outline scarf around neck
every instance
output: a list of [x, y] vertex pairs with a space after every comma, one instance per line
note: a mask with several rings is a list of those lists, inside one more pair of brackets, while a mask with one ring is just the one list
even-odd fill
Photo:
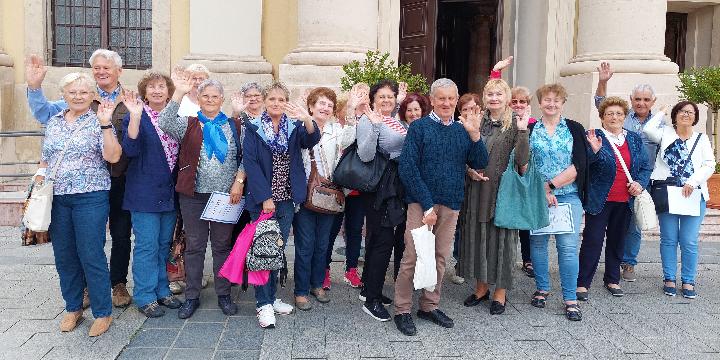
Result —
[[159, 113], [151, 108], [147, 103], [144, 106], [145, 111], [151, 119], [151, 122], [155, 129], [157, 133], [165, 154], [167, 162], [171, 172], [174, 168], [176, 163], [179, 149], [179, 145], [177, 141], [164, 132], [159, 126]]
[[288, 119], [286, 115], [282, 114], [279, 125], [279, 131], [275, 133], [271, 117], [264, 111], [261, 116], [261, 123], [266, 136], [266, 142], [274, 154], [281, 154], [287, 152], [289, 136], [288, 131]]
[[207, 158], [211, 160], [213, 153], [220, 163], [224, 163], [228, 148], [228, 142], [223, 132], [221, 127], [227, 123], [228, 119], [226, 115], [221, 111], [213, 120], [208, 118], [200, 111], [198, 111], [198, 119], [203, 125], [203, 144], [207, 153]]

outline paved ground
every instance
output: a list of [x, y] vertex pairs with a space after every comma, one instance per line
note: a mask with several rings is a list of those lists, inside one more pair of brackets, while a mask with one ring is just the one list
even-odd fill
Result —
[[[415, 337], [405, 337], [396, 330], [393, 323], [379, 323], [362, 313], [356, 291], [341, 282], [342, 263], [333, 263], [334, 283], [329, 304], [315, 304], [314, 310], [278, 318], [277, 329], [264, 331], [258, 327], [254, 313], [253, 293], [234, 290], [240, 309], [238, 316], [226, 317], [218, 310], [211, 286], [202, 292], [202, 308], [188, 321], [178, 320], [174, 310], [162, 318], [147, 320], [133, 307], [114, 310], [115, 321], [109, 332], [99, 338], [88, 338], [87, 334], [92, 318], [88, 310], [84, 322], [74, 332], [61, 334], [57, 327], [64, 311], [50, 246], [20, 247], [16, 228], [0, 227], [0, 359], [260, 359], [319, 358], [337, 359], [382, 358], [552, 359], [557, 358], [608, 359], [667, 358], [720, 359], [720, 242], [702, 242], [698, 281], [699, 298], [692, 300], [665, 297], [659, 289], [661, 278], [657, 241], [647, 241], [642, 248], [637, 283], [623, 283], [627, 296], [613, 299], [601, 286], [601, 278], [597, 277], [591, 292], [591, 300], [582, 306], [584, 317], [583, 322], [571, 323], [564, 318], [558, 290], [557, 269], [553, 269], [555, 290], [546, 309], [536, 309], [528, 304], [535, 283], [517, 271], [515, 290], [509, 292], [508, 309], [502, 316], [489, 316], [487, 304], [468, 309], [462, 306], [462, 301], [471, 291], [470, 285], [456, 285], [445, 281], [442, 309], [455, 320], [455, 328], [447, 330], [416, 318], [419, 334]], [[279, 292], [287, 302], [291, 299], [291, 286]], [[386, 294], [392, 295], [392, 287], [386, 287]]]

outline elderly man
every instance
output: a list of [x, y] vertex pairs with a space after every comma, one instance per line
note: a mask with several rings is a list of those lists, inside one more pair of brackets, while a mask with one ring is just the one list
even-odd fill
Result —
[[[124, 307], [130, 304], [131, 298], [126, 288], [131, 246], [130, 240], [131, 228], [130, 212], [122, 209], [122, 205], [125, 189], [125, 172], [128, 162], [123, 154], [119, 162], [108, 165], [111, 175], [109, 226], [112, 239], [110, 266], [110, 274], [112, 289], [112, 302], [115, 307]], [[128, 111], [121, 101], [122, 88], [119, 82], [119, 77], [122, 72], [122, 58], [114, 51], [103, 49], [95, 50], [89, 60], [100, 99], [113, 101], [117, 104], [112, 115], [112, 123], [120, 142], [123, 137], [122, 120]], [[63, 100], [55, 101], [48, 101], [44, 95], [41, 87], [47, 71], [42, 59], [36, 55], [31, 55], [26, 65], [27, 95], [29, 106], [34, 117], [42, 124], [46, 124], [51, 117], [68, 107], [67, 103]], [[90, 107], [96, 112], [100, 103], [99, 99], [95, 99]]]
[[448, 79], [442, 78], [435, 81], [431, 87], [430, 98], [433, 109], [429, 115], [413, 122], [409, 128], [400, 159], [399, 170], [400, 178], [406, 188], [406, 200], [408, 204], [406, 230], [404, 235], [406, 248], [401, 263], [395, 286], [395, 324], [403, 334], [410, 336], [417, 334], [411, 314], [414, 271], [417, 257], [411, 231], [422, 226], [430, 226], [435, 235], [435, 255], [437, 274], [437, 284], [434, 291], [422, 290], [419, 302], [418, 317], [447, 328], [454, 327], [454, 321], [438, 309], [446, 260], [450, 256], [460, 207], [464, 198], [464, 183], [466, 167], [481, 169], [486, 167], [488, 155], [480, 134], [480, 118], [476, 113], [457, 123], [453, 117], [459, 96], [456, 84]]
[[[641, 136], [647, 153], [648, 159], [655, 159], [659, 144], [653, 142], [648, 139], [643, 130], [646, 123], [652, 116], [651, 110], [655, 103], [656, 97], [653, 88], [648, 84], [639, 84], [635, 86], [630, 94], [631, 109], [625, 119], [623, 127], [628, 130], [636, 132]], [[621, 265], [623, 280], [630, 282], [636, 281], [636, 277], [634, 268], [637, 264], [637, 256], [639, 252], [641, 243], [641, 231], [632, 219], [625, 240], [624, 254]], [[596, 108], [605, 99], [607, 92], [607, 84], [614, 74], [608, 62], [602, 62], [598, 69], [599, 73], [599, 81], [595, 96], [595, 102]], [[651, 169], [654, 168], [655, 162], [650, 160]]]

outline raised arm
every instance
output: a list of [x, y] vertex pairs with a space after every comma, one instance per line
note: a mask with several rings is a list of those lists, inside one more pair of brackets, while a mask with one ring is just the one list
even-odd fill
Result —
[[599, 75], [599, 80], [595, 95], [595, 105], [597, 109], [600, 104], [605, 98], [607, 95], [607, 84], [613, 75], [613, 72], [609, 63], [607, 62], [601, 62], [600, 66], [597, 68]]
[[42, 92], [42, 86], [47, 70], [42, 59], [33, 53], [25, 62], [25, 74], [27, 82], [27, 94], [28, 104], [33, 115], [41, 124], [47, 124], [48, 120], [54, 115], [67, 108], [67, 104], [62, 100], [49, 102]]

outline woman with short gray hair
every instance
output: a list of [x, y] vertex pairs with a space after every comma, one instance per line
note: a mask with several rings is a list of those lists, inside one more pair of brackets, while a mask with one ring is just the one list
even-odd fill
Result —
[[262, 86], [255, 82], [249, 82], [242, 86], [240, 90], [232, 95], [231, 99], [233, 112], [232, 113], [232, 117], [239, 117], [244, 122], [259, 117], [262, 113], [264, 109], [262, 96], [263, 90]]
[[176, 68], [176, 71], [182, 71], [190, 76], [190, 78], [192, 89], [185, 95], [180, 103], [180, 107], [177, 113], [182, 116], [196, 116], [198, 111], [200, 111], [198, 96], [199, 92], [198, 86], [210, 77], [210, 73], [207, 67], [201, 64], [190, 64], [182, 70], [179, 70], [182, 68]]

